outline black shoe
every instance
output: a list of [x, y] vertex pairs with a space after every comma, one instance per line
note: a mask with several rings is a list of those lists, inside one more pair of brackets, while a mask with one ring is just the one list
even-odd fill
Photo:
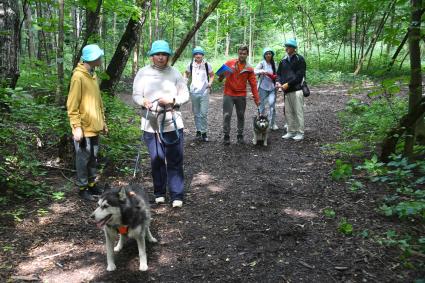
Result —
[[100, 188], [95, 184], [97, 183], [90, 183], [88, 186], [88, 190], [90, 194], [94, 196], [98, 196], [102, 195], [103, 191], [104, 190]]
[[202, 141], [206, 142], [210, 141], [209, 140], [207, 136], [207, 133], [202, 133]]
[[244, 144], [244, 142], [243, 135], [237, 135], [237, 143], [240, 144]]
[[95, 201], [94, 197], [90, 193], [87, 188], [80, 188], [79, 192], [79, 196], [84, 200], [89, 201]]
[[224, 145], [230, 145], [230, 136], [228, 135], [224, 135], [223, 141]]
[[196, 134], [196, 140], [202, 141], [200, 140], [202, 140], [202, 136], [200, 131], [197, 131]]

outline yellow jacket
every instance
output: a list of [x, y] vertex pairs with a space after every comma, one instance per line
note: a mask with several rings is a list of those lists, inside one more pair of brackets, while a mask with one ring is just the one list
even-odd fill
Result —
[[85, 137], [97, 136], [104, 128], [106, 124], [105, 121], [104, 108], [97, 79], [95, 74], [92, 76], [82, 63], [79, 63], [73, 72], [73, 75], [71, 79], [70, 88], [67, 101], [67, 108], [68, 116], [70, 120], [70, 124], [73, 130], [78, 127], [82, 128]]

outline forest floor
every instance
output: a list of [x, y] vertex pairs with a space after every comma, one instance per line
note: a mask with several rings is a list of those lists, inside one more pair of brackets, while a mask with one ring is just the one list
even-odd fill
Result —
[[[245, 145], [235, 144], [236, 136], [235, 114], [232, 123], [232, 143], [229, 147], [222, 144], [222, 95], [214, 92], [210, 100], [209, 130], [210, 143], [194, 142], [194, 126], [190, 103], [182, 107], [185, 123], [185, 164], [186, 198], [182, 209], [152, 205], [152, 231], [159, 244], [148, 244], [148, 272], [139, 272], [136, 241], [129, 241], [121, 252], [116, 255], [117, 271], [107, 273], [104, 235], [88, 217], [97, 205], [81, 201], [69, 184], [65, 200], [44, 206], [44, 213], [33, 201], [23, 204], [28, 213], [19, 221], [13, 221], [13, 214], [2, 213], [0, 235], [1, 254], [0, 281], [85, 282], [322, 282], [409, 282], [425, 276], [424, 271], [404, 268], [398, 249], [383, 246], [377, 243], [376, 238], [392, 228], [402, 233], [408, 224], [381, 216], [376, 209], [386, 191], [370, 183], [357, 192], [351, 192], [345, 183], [334, 182], [330, 177], [335, 157], [323, 152], [323, 145], [337, 141], [340, 134], [336, 113], [344, 108], [345, 102], [349, 99], [347, 85], [313, 88], [311, 97], [306, 99], [305, 116], [306, 131], [304, 140], [300, 142], [281, 140], [282, 130], [270, 132], [268, 147], [252, 146], [252, 117], [255, 113], [254, 103], [249, 99], [246, 114]], [[152, 186], [148, 161], [144, 159], [140, 179], [152, 197]], [[354, 235], [347, 236], [338, 231], [339, 222], [343, 218], [354, 226]], [[277, 124], [282, 128], [282, 98], [278, 99]], [[322, 211], [326, 208], [334, 209], [336, 218], [327, 218]], [[131, 178], [115, 178], [113, 184], [119, 187]], [[17, 211], [10, 206], [4, 211]], [[130, 101], [129, 95], [123, 95], [125, 100]], [[50, 175], [63, 176], [56, 171]], [[73, 174], [65, 171], [69, 178]]]

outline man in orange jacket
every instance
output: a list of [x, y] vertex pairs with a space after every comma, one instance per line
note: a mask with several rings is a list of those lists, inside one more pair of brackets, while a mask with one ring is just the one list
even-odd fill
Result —
[[[241, 46], [238, 50], [238, 59], [233, 59], [226, 62], [225, 65], [233, 71], [227, 73], [227, 75], [224, 87], [223, 106], [223, 125], [224, 139], [223, 141], [225, 145], [230, 145], [230, 125], [233, 108], [235, 105], [237, 118], [237, 142], [240, 144], [244, 143], [243, 137], [244, 123], [244, 118], [246, 106], [246, 102], [247, 90], [246, 91], [247, 82], [249, 82], [251, 89], [254, 101], [257, 106], [259, 105], [259, 96], [258, 94], [256, 77], [254, 73], [254, 68], [246, 62], [249, 50], [247, 46]], [[221, 81], [226, 77], [223, 73], [219, 77], [219, 81]]]

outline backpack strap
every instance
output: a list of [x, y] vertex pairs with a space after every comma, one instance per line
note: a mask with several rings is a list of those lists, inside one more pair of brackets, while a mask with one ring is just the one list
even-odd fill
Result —
[[190, 66], [190, 72], [192, 78], [193, 65], [193, 61], [191, 61]]
[[208, 69], [208, 64], [209, 63], [205, 62], [205, 66], [207, 77], [207, 78], [208, 84], [210, 79]]

